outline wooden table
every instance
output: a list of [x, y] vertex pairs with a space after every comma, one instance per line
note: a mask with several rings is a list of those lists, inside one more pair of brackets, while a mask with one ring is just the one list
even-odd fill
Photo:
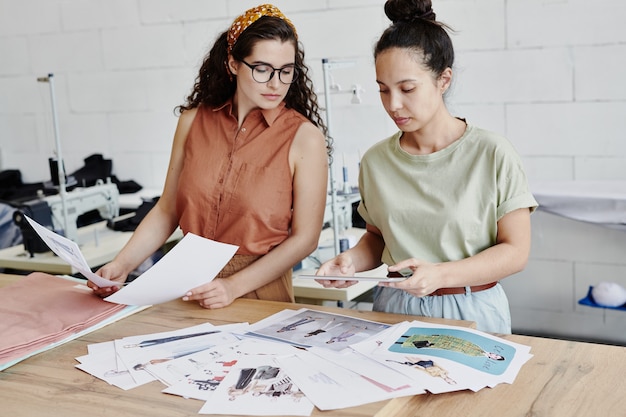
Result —
[[[75, 357], [87, 354], [87, 344], [113, 340], [122, 337], [171, 330], [208, 322], [218, 325], [248, 321], [252, 323], [286, 308], [298, 309], [305, 305], [239, 299], [226, 309], [204, 310], [197, 305], [176, 300], [155, 306], [56, 348], [32, 357], [0, 372], [0, 402], [3, 415], [14, 417], [60, 416], [67, 417], [102, 416], [120, 417], [129, 416], [171, 417], [196, 415], [203, 403], [161, 393], [162, 384], [153, 382], [125, 392], [75, 368]], [[621, 388], [626, 360], [626, 348], [515, 335], [507, 335], [506, 339], [531, 346], [534, 357], [523, 366], [513, 385], [501, 384], [492, 389], [484, 389], [476, 393], [467, 391], [434, 395], [429, 394], [400, 398], [343, 409], [323, 412], [315, 409], [312, 416], [362, 417], [413, 416], [451, 416], [480, 417], [541, 416], [556, 417], [623, 416], [626, 412], [626, 399]], [[317, 306], [306, 307], [388, 323], [414, 319], [408, 316]], [[432, 319], [431, 322], [468, 326], [472, 323]], [[0, 275], [0, 286], [20, 277]]]
[[[133, 232], [114, 231], [106, 227], [106, 220], [78, 229], [78, 244], [89, 267], [95, 268], [111, 261], [129, 240]], [[33, 257], [25, 250], [24, 245], [22, 244], [0, 250], [0, 268], [4, 268], [28, 272], [37, 271], [63, 275], [71, 275], [80, 272], [50, 251], [39, 253], [35, 253]], [[167, 240], [168, 245], [182, 239], [182, 231], [178, 228]]]

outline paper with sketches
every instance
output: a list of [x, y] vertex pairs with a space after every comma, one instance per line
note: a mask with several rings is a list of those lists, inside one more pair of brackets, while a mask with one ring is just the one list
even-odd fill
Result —
[[328, 361], [364, 377], [382, 386], [388, 387], [391, 390], [405, 388], [411, 384], [411, 379], [386, 365], [374, 360], [351, 349], [347, 349], [340, 352], [332, 351], [322, 348], [312, 347], [307, 350], [312, 353]]
[[531, 358], [530, 347], [521, 345], [472, 329], [413, 321], [395, 325], [393, 331], [386, 334], [386, 339], [379, 344], [368, 341], [350, 346], [354, 349], [381, 362], [387, 363], [391, 367], [405, 374], [422, 380], [426, 383], [425, 388], [434, 393], [445, 392], [463, 389], [478, 390], [485, 387], [492, 387], [500, 383], [512, 383], [522, 365]]
[[115, 340], [115, 348], [117, 356], [123, 365], [123, 368], [128, 370], [138, 386], [156, 379], [161, 380], [158, 376], [152, 373], [149, 365], [167, 362], [177, 358], [210, 348], [218, 344], [232, 342], [234, 338], [224, 337], [221, 331], [209, 323], [207, 323], [175, 331], [129, 337]]
[[184, 375], [161, 392], [180, 396], [180, 397], [207, 401], [230, 370], [237, 361], [241, 355], [237, 350], [240, 341], [229, 344], [219, 345], [172, 361], [171, 365], [175, 370], [169, 369], [170, 373], [180, 373]]
[[79, 247], [76, 243], [50, 230], [31, 219], [27, 216], [24, 216], [34, 230], [50, 249], [53, 252], [62, 259], [75, 268], [88, 279], [101, 287], [119, 286], [121, 283], [108, 280], [101, 277], [92, 272]]
[[[207, 339], [199, 340], [193, 337], [187, 338], [194, 341], [188, 344], [184, 343], [185, 337], [177, 338], [179, 336], [216, 331], [210, 335], [214, 338], [206, 346], [215, 345], [197, 353], [207, 355], [213, 350], [221, 349], [230, 352], [227, 348], [231, 343], [242, 341], [229, 331], [248, 327], [248, 323], [241, 323], [219, 326], [213, 326], [208, 323], [179, 330], [131, 337], [113, 341], [88, 345], [88, 354], [75, 359], [80, 363], [74, 366], [126, 391], [152, 381], [158, 380], [166, 385], [176, 383], [186, 375], [180, 373], [195, 370], [198, 364], [205, 360], [198, 356], [189, 359], [187, 367], [183, 361], [188, 360], [185, 355], [170, 359], [167, 356], [176, 356], [176, 352], [185, 351], [180, 346], [181, 342], [190, 346], [205, 343]], [[142, 348], [136, 346], [125, 348], [124, 346], [138, 345], [143, 341], [155, 341], [170, 337], [172, 346], [166, 348], [167, 343], [154, 343], [152, 352], [148, 346]], [[128, 367], [128, 363], [134, 364], [132, 369]], [[159, 349], [154, 348], [159, 345]], [[145, 355], [137, 358], [141, 354]]]
[[[480, 375], [477, 376], [463, 368], [459, 369], [459, 365], [452, 362], [422, 355], [404, 355], [393, 353], [381, 348], [381, 344], [376, 344], [371, 341], [365, 341], [358, 344], [352, 345], [351, 348], [358, 352], [362, 352], [366, 356], [371, 352], [377, 352], [374, 354], [370, 354], [369, 357], [410, 378], [415, 385], [434, 394], [468, 389], [473, 391], [477, 391], [486, 386]], [[398, 329], [393, 328], [391, 332], [385, 335], [393, 337], [393, 333]], [[389, 338], [385, 337], [382, 342], [386, 344]]]
[[218, 352], [224, 351], [224, 354], [231, 351], [236, 346], [241, 343], [240, 338], [233, 332], [238, 329], [247, 328], [248, 323], [240, 323], [221, 326], [214, 328], [220, 332], [205, 337], [214, 345], [208, 348], [197, 351], [190, 354], [177, 357], [167, 361], [151, 363], [146, 364], [146, 370], [152, 375], [165, 384], [170, 386], [176, 384], [185, 378], [203, 368], [205, 364], [218, 360]]
[[271, 316], [256, 324], [251, 326], [251, 330], [247, 335], [265, 338], [271, 340], [277, 340], [305, 348], [316, 346], [337, 351], [347, 348], [350, 344], [361, 341], [373, 336], [390, 326], [387, 324], [364, 320], [348, 316], [334, 314], [303, 308], [288, 316], [283, 313], [278, 316]]
[[129, 284], [105, 299], [111, 302], [130, 305], [151, 305], [165, 302], [180, 298], [189, 290], [212, 280], [233, 256], [238, 248], [237, 246], [218, 242], [195, 235], [188, 232], [173, 248], [154, 265]]
[[177, 395], [186, 398], [209, 401], [217, 388], [222, 382], [233, 367], [237, 363], [239, 356], [231, 353], [231, 356], [213, 356], [218, 354], [219, 349], [218, 348], [200, 352], [202, 356], [207, 355], [206, 362], [194, 360], [198, 367], [179, 381], [163, 390], [162, 393]]
[[274, 415], [309, 416], [312, 412], [314, 406], [293, 381], [290, 375], [281, 368], [271, 355], [248, 355], [240, 358], [232, 367], [216, 389], [210, 400], [206, 402], [200, 410], [199, 414], [259, 415]]
[[[77, 367], [123, 389], [129, 389], [156, 379], [166, 385], [162, 393], [204, 401], [199, 414], [258, 415], [309, 415], [314, 405], [321, 410], [335, 410], [384, 400], [429, 392], [436, 394], [461, 390], [476, 391], [502, 383], [512, 383], [523, 364], [532, 357], [529, 347], [469, 328], [413, 321], [388, 325], [346, 316], [303, 308], [298, 310], [283, 310], [252, 325], [241, 323], [224, 326], [213, 326], [208, 323], [168, 332], [128, 337], [105, 344], [89, 345], [89, 355], [77, 358], [80, 363]], [[355, 326], [362, 328], [359, 332], [348, 330]], [[335, 343], [344, 345], [343, 349], [334, 349]], [[332, 338], [338, 338], [334, 343], [325, 343]], [[338, 341], [342, 333], [344, 341]]]
[[[225, 376], [242, 357], [252, 355], [274, 356], [283, 354], [290, 355], [296, 350], [291, 346], [282, 343], [265, 341], [256, 339], [244, 339], [234, 343], [222, 345], [177, 359], [171, 362], [171, 366], [176, 368], [179, 372], [187, 374], [176, 383], [165, 389], [161, 392], [202, 400], [209, 400]], [[151, 371], [155, 372], [156, 368], [161, 364], [154, 367]]]
[[77, 368], [124, 390], [135, 388], [137, 384], [127, 369], [118, 367], [114, 342], [109, 342], [101, 343], [97, 351], [91, 352], [87, 355], [76, 358], [80, 363], [74, 366]]

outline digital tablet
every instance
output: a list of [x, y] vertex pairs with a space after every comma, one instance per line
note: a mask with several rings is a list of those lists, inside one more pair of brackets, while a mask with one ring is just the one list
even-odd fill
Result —
[[329, 280], [354, 281], [371, 281], [394, 282], [399, 282], [408, 278], [406, 277], [384, 277], [362, 276], [328, 276], [306, 275], [297, 275], [298, 278], [310, 279]]

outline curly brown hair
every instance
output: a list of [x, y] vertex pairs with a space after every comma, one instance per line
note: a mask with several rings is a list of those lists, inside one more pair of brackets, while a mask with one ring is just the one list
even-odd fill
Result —
[[[317, 95], [314, 91], [312, 81], [309, 75], [309, 69], [304, 62], [304, 51], [291, 26], [281, 18], [267, 16], [263, 16], [253, 23], [242, 32], [232, 50], [231, 54], [234, 59], [242, 61], [252, 53], [252, 49], [258, 41], [275, 39], [285, 42], [292, 42], [296, 50], [295, 64], [298, 74], [296, 81], [291, 85], [285, 98], [286, 107], [298, 111], [323, 132], [326, 137], [329, 156], [332, 149], [325, 124], [320, 114], [320, 110], [317, 101]], [[228, 71], [227, 64], [228, 56], [227, 31], [224, 31], [217, 39], [202, 64], [192, 90], [185, 103], [176, 107], [175, 111], [179, 113], [195, 108], [202, 104], [211, 107], [219, 107], [229, 100], [234, 94], [237, 86], [236, 78]]]

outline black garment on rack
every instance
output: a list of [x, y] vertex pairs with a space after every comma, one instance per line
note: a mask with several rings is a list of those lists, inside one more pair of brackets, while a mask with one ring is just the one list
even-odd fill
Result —
[[[125, 181], [120, 181], [112, 172], [112, 160], [103, 158], [102, 154], [93, 154], [84, 159], [84, 166], [66, 176], [73, 178], [74, 185], [68, 186], [67, 191], [70, 191], [77, 186], [82, 187], [94, 186], [98, 180], [106, 181], [109, 177], [112, 183], [116, 184], [120, 194], [129, 194], [140, 191], [143, 187], [133, 180]], [[0, 171], [0, 200], [11, 203], [17, 204], [38, 198], [38, 191], [42, 191], [46, 196], [58, 194], [58, 189], [52, 183], [52, 181], [45, 181], [30, 183], [23, 183], [21, 171], [14, 169], [10, 170]]]
[[133, 216], [115, 222], [109, 225], [109, 229], [110, 228], [116, 231], [134, 231], [143, 219], [154, 206], [159, 199], [159, 197], [155, 197], [149, 200], [144, 200], [140, 206], [138, 207]]
[[102, 154], [93, 154], [84, 159], [84, 166], [68, 175], [74, 177], [77, 183], [77, 186], [86, 187], [95, 185], [98, 180], [106, 181], [107, 178], [110, 178], [112, 183], [116, 184], [120, 194], [127, 194], [136, 192], [141, 190], [142, 186], [132, 180], [126, 181], [120, 181], [116, 176], [112, 174], [112, 160], [103, 158]]

